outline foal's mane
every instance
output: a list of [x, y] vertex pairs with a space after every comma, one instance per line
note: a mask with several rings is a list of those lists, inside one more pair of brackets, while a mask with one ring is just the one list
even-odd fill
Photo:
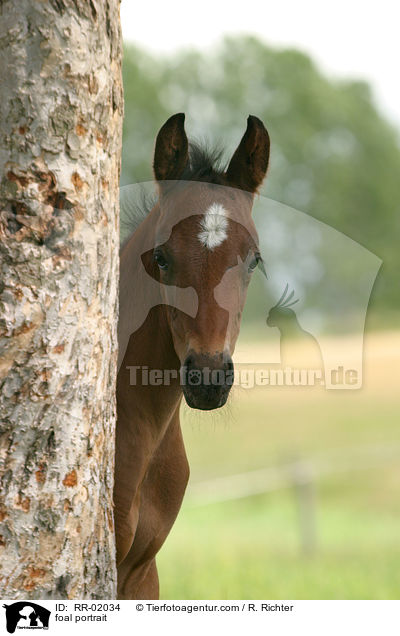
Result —
[[219, 146], [211, 147], [205, 143], [201, 144], [198, 142], [190, 142], [189, 147], [189, 160], [180, 179], [187, 181], [198, 181], [222, 185], [225, 183], [225, 171], [226, 167], [222, 161], [223, 149]]
[[[225, 185], [225, 171], [226, 167], [222, 160], [223, 150], [220, 146], [212, 147], [204, 143], [194, 142], [190, 142], [189, 147], [189, 160], [180, 178], [180, 181], [190, 181], [205, 182], [218, 185]], [[155, 194], [150, 196], [142, 189], [138, 200], [133, 200], [128, 196], [122, 200], [122, 192], [121, 195], [121, 224], [125, 235], [130, 236], [145, 218], [157, 202], [158, 198]]]

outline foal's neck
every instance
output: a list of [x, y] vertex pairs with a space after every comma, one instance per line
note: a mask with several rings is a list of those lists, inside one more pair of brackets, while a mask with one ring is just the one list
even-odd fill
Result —
[[[167, 318], [167, 310], [160, 297], [150, 295], [155, 291], [146, 287], [151, 283], [147, 274], [143, 275], [141, 259], [142, 252], [154, 243], [154, 229], [159, 211], [156, 205], [123, 249], [121, 257], [120, 304], [120, 318], [119, 327], [121, 364], [117, 387], [125, 411], [117, 416], [124, 419], [129, 427], [140, 427], [143, 434], [142, 420], [145, 429], [153, 438], [157, 438], [165, 430], [179, 406], [182, 396], [179, 373], [180, 369], [180, 362], [174, 348], [172, 337]], [[136, 290], [132, 291], [132, 273], [138, 270], [142, 275], [135, 278]], [[135, 331], [129, 336], [133, 315], [139, 320], [133, 319]], [[149, 301], [152, 306], [146, 317], [145, 311]], [[137, 329], [136, 324], [142, 324]]]
[[[165, 431], [179, 406], [182, 396], [182, 391], [180, 383], [180, 361], [175, 351], [164, 305], [158, 305], [151, 309], [143, 325], [130, 338], [126, 353], [121, 368], [120, 373], [124, 374], [126, 391], [128, 391], [133, 413], [138, 413], [138, 418], [144, 419], [151, 435], [157, 437]], [[129, 377], [129, 387], [126, 383]]]

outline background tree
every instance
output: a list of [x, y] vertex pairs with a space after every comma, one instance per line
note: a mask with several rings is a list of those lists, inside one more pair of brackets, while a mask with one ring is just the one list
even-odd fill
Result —
[[0, 201], [1, 219], [0, 344], [2, 501], [0, 505], [0, 556], [1, 596], [15, 598], [109, 598], [115, 595], [115, 582], [112, 495], [115, 415], [114, 392], [116, 362], [116, 312], [118, 265], [118, 196], [122, 113], [121, 46], [118, 0], [54, 0], [47, 2], [3, 0], [0, 7], [1, 100], [0, 105]]

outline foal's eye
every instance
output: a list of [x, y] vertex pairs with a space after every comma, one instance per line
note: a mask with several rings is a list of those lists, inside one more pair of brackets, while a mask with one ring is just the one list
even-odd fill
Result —
[[159, 268], [164, 271], [168, 269], [168, 263], [167, 261], [161, 252], [155, 252], [154, 255], [154, 259], [156, 262]]
[[262, 260], [260, 254], [256, 254], [250, 263], [248, 267], [249, 274], [250, 273], [252, 273], [257, 267], [260, 261]]

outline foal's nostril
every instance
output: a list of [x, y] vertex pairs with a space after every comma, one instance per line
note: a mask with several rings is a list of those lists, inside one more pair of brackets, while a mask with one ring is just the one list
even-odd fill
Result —
[[229, 371], [227, 372], [233, 371], [234, 367], [232, 359], [229, 356], [229, 359], [225, 361], [223, 367], [224, 371]]
[[194, 365], [195, 360], [193, 355], [188, 355], [184, 363], [184, 368], [185, 366], [188, 370], [192, 368]]

